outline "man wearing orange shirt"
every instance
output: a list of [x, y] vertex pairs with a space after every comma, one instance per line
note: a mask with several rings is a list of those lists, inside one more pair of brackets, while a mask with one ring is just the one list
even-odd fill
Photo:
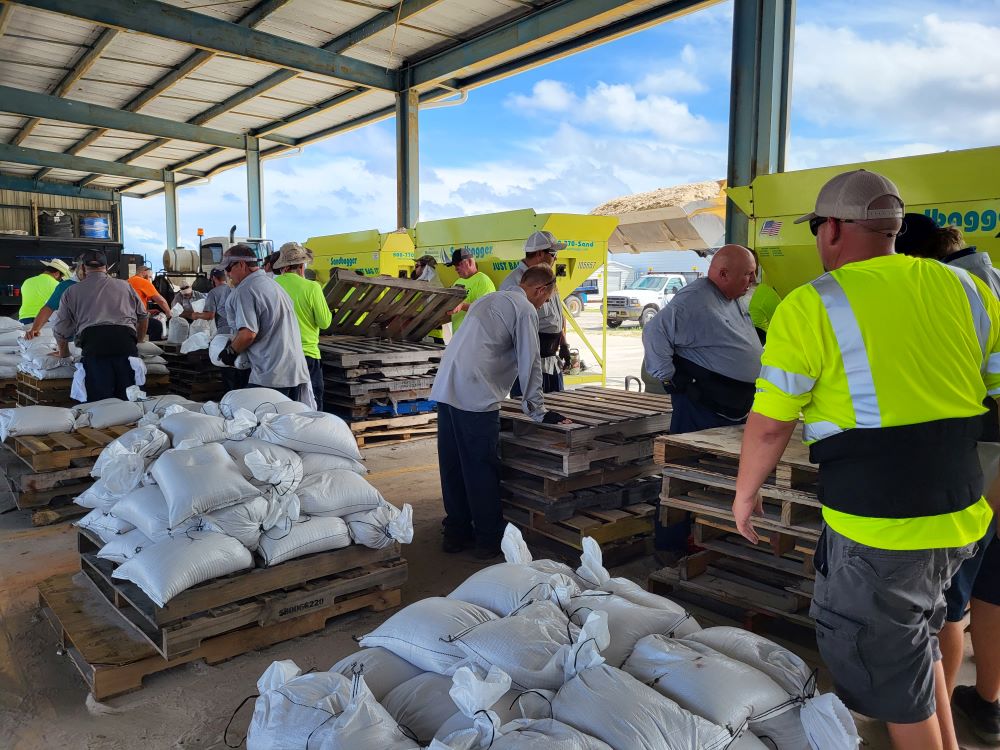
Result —
[[[161, 309], [166, 316], [170, 318], [170, 308], [164, 297], [160, 295], [151, 281], [153, 273], [150, 267], [144, 265], [139, 267], [135, 275], [128, 279], [128, 283], [135, 291], [144, 305], [148, 309], [151, 302]], [[163, 324], [151, 316], [149, 326], [149, 337], [150, 341], [163, 339]]]

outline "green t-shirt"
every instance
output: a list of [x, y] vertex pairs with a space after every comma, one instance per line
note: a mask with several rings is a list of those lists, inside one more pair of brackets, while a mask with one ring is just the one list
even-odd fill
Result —
[[[460, 278], [456, 280], [453, 286], [461, 286], [467, 288], [467, 295], [463, 302], [470, 304], [480, 298], [496, 291], [495, 285], [489, 277], [483, 272], [478, 272], [467, 279]], [[465, 317], [466, 312], [462, 311], [452, 316], [453, 335], [457, 331]]]
[[17, 316], [21, 320], [29, 318], [34, 318], [49, 299], [59, 282], [53, 277], [45, 272], [24, 281], [21, 287], [21, 293], [22, 303]]
[[275, 276], [274, 280], [282, 287], [292, 300], [299, 326], [303, 351], [306, 357], [320, 359], [318, 344], [319, 331], [330, 326], [332, 319], [332, 313], [326, 301], [321, 287], [317, 282], [306, 279], [296, 273], [289, 272]]
[[766, 284], [760, 283], [749, 300], [748, 312], [755, 327], [767, 332], [772, 318], [781, 298], [773, 288]]

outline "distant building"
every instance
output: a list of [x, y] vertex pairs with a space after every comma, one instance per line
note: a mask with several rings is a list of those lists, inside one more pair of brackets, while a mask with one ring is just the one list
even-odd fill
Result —
[[[613, 292], [619, 291], [627, 287], [637, 276], [635, 269], [631, 266], [609, 258], [608, 263], [608, 291]], [[597, 280], [599, 293], [603, 296], [604, 292], [604, 268], [602, 265], [588, 278]]]

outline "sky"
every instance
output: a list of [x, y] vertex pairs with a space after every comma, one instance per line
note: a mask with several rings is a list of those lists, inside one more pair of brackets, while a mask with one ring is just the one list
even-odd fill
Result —
[[[725, 177], [728, 127], [732, 2], [726, 2], [469, 92], [465, 104], [420, 111], [420, 219], [429, 220], [515, 209], [585, 213], [611, 198], [661, 187]], [[787, 170], [998, 144], [1000, 129], [1000, 0], [836, 0], [798, 0]], [[277, 243], [354, 230], [395, 228], [395, 164], [394, 121], [389, 119], [307, 147], [297, 155], [264, 161], [265, 233]], [[207, 235], [225, 234], [233, 223], [246, 233], [245, 170], [241, 167], [215, 176], [209, 183], [178, 190], [182, 245], [197, 247], [196, 229], [203, 226]], [[123, 200], [126, 248], [157, 262], [165, 246], [163, 197]]]

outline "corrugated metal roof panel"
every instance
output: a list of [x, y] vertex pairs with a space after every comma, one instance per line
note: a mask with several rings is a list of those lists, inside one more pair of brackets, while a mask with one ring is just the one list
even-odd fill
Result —
[[295, 124], [280, 128], [277, 132], [283, 135], [295, 138], [303, 138], [325, 129], [339, 125], [348, 120], [365, 115], [388, 106], [394, 105], [394, 96], [388, 92], [377, 92], [373, 91], [347, 101], [320, 114], [310, 117]]
[[76, 45], [37, 40], [28, 41], [21, 39], [19, 40], [8, 40], [3, 46], [2, 60], [5, 64], [20, 64], [35, 65], [45, 68], [58, 68], [64, 71], [69, 69], [71, 65], [81, 53], [82, 47]]
[[265, 95], [270, 98], [281, 99], [300, 103], [305, 106], [320, 102], [347, 91], [348, 87], [320, 81], [303, 76], [297, 76], [269, 90]]
[[170, 87], [160, 98], [183, 99], [195, 100], [208, 106], [216, 104], [242, 91], [245, 87], [241, 85], [219, 82], [202, 78], [187, 78]]
[[19, 164], [8, 162], [0, 161], [0, 173], [12, 174], [14, 175], [21, 176], [30, 175], [37, 171], [37, 167]]
[[117, 35], [107, 48], [105, 56], [109, 58], [126, 60], [138, 63], [142, 63], [156, 67], [172, 67], [177, 65], [189, 56], [194, 50], [190, 47], [181, 43], [136, 33], [126, 32]]
[[44, 120], [37, 124], [32, 132], [32, 137], [76, 140], [84, 137], [90, 132], [90, 128], [79, 126], [69, 125], [52, 121]]
[[210, 81], [238, 85], [242, 87], [249, 86], [259, 81], [277, 69], [276, 67], [252, 61], [233, 58], [221, 55], [217, 55], [198, 69], [197, 76], [199, 80]]
[[84, 79], [99, 82], [114, 82], [125, 84], [147, 86], [151, 85], [171, 70], [169, 65], [160, 65], [150, 61], [139, 62], [113, 56], [104, 55], [93, 65]]
[[[53, 169], [47, 174], [46, 179], [64, 182], [75, 182], [80, 180], [87, 176], [89, 173], [85, 172], [57, 169]], [[37, 169], [37, 167], [33, 169], [33, 171]]]
[[160, 96], [142, 108], [143, 114], [179, 121], [187, 121], [206, 109], [206, 103], [202, 101], [196, 101]]
[[234, 22], [256, 5], [254, 0], [240, 0], [233, 2], [219, 2], [215, 0], [165, 0], [168, 4], [184, 8], [217, 18]]
[[52, 89], [64, 75], [65, 71], [59, 68], [40, 67], [35, 65], [24, 63], [8, 63], [0, 54], [0, 84], [7, 85], [30, 91], [47, 91]]
[[65, 98], [113, 108], [117, 108], [129, 101], [142, 91], [144, 87], [101, 83], [87, 80], [81, 80], [74, 85]]
[[86, 21], [13, 4], [10, 8], [13, 12], [5, 36], [12, 37], [24, 36], [33, 39], [39, 39], [79, 44], [85, 44], [93, 37], [95, 26]]

